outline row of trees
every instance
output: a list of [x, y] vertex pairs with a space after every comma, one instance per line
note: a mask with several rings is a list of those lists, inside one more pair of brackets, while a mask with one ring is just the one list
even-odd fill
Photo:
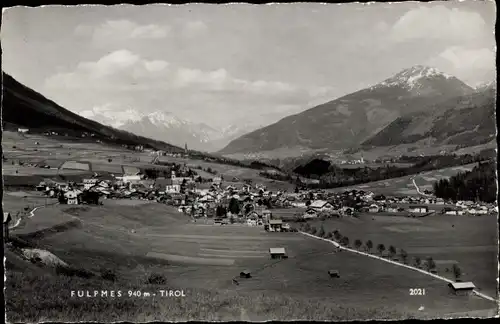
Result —
[[434, 194], [438, 197], [448, 200], [456, 201], [460, 200], [481, 201], [490, 203], [496, 201], [497, 197], [496, 166], [494, 162], [487, 162], [483, 163], [479, 163], [473, 170], [463, 173], [459, 173], [449, 179], [441, 179], [433, 184]]
[[[327, 239], [334, 240], [343, 246], [350, 247], [350, 240], [348, 236], [343, 235], [337, 230], [330, 232], [326, 232], [322, 224], [319, 229], [307, 223], [300, 225], [300, 229], [305, 232], [314, 235]], [[383, 244], [381, 243], [376, 246], [376, 249], [381, 256], [383, 255], [385, 251], [388, 251], [388, 258], [394, 259], [398, 254], [403, 263], [407, 266], [410, 262], [408, 254], [404, 249], [397, 250], [394, 246], [390, 245], [388, 248]], [[413, 258], [413, 266], [419, 268], [423, 268], [428, 272], [436, 270], [436, 264], [432, 257], [427, 257], [424, 262], [420, 257], [417, 256]], [[365, 252], [371, 253], [375, 245], [370, 239], [364, 242], [360, 239], [355, 239], [353, 243], [354, 248], [358, 250], [364, 249]], [[458, 280], [461, 276], [462, 272], [458, 265], [454, 264], [451, 270], [453, 273], [456, 280]], [[446, 272], [451, 271], [447, 267]]]

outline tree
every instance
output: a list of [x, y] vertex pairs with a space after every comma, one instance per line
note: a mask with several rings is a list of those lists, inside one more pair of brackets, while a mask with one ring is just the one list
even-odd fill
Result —
[[299, 188], [296, 186], [294, 191], [295, 193], [299, 193]]
[[404, 264], [407, 264], [407, 259], [408, 255], [406, 251], [403, 249], [400, 250], [400, 255], [402, 260]]
[[335, 230], [333, 233], [335, 240], [338, 241], [342, 238], [342, 236], [338, 230]]
[[383, 244], [379, 244], [377, 247], [378, 252], [381, 254], [386, 250], [385, 245]]
[[421, 264], [421, 258], [419, 257], [415, 257], [415, 258], [414, 262], [416, 267], [419, 268], [420, 268]]
[[321, 225], [320, 229], [317, 234], [317, 236], [322, 237], [324, 237], [325, 233], [325, 231], [323, 225]]
[[373, 242], [370, 240], [368, 240], [365, 244], [368, 251], [369, 253], [373, 247]]
[[346, 236], [344, 236], [341, 240], [341, 244], [345, 246], [348, 246], [349, 244], [349, 238]]
[[311, 204], [311, 200], [307, 200], [305, 204], [306, 206], [310, 206]]
[[316, 227], [311, 227], [310, 233], [313, 235], [315, 235], [317, 231]]
[[231, 213], [236, 215], [239, 214], [240, 210], [240, 206], [238, 200], [235, 198], [231, 198], [228, 208]]
[[307, 232], [309, 232], [311, 229], [311, 227], [309, 223], [305, 223], [304, 227], [304, 231]]
[[425, 264], [427, 271], [429, 271], [433, 269], [435, 269], [436, 265], [432, 257], [428, 257]]
[[358, 249], [362, 246], [363, 243], [362, 242], [360, 239], [356, 239], [354, 243], [355, 248]]
[[456, 281], [461, 278], [462, 272], [460, 268], [457, 264], [453, 264], [452, 270]]
[[328, 239], [331, 239], [333, 237], [333, 233], [332, 232], [328, 232], [326, 235], [327, 240]]
[[391, 245], [389, 248], [389, 254], [391, 258], [394, 257], [394, 256], [396, 253], [397, 252], [394, 246]]

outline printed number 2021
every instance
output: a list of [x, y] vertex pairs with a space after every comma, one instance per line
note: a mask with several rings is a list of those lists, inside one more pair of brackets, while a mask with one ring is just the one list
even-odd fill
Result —
[[410, 296], [423, 295], [425, 295], [425, 289], [421, 288], [410, 288], [409, 290]]

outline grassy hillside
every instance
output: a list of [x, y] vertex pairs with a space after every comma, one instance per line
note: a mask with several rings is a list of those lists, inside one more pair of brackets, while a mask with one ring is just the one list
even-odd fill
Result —
[[495, 113], [495, 103], [496, 91], [491, 88], [484, 91], [451, 99], [438, 105], [434, 105], [432, 109], [412, 115], [400, 117], [393, 122], [373, 137], [363, 143], [364, 146], [386, 146], [413, 143], [423, 139], [431, 138], [435, 145], [441, 144], [445, 145], [450, 144], [462, 146], [472, 146], [486, 143], [493, 140], [496, 132]]
[[17, 126], [29, 128], [31, 132], [39, 132], [52, 131], [72, 136], [81, 137], [82, 133], [95, 134], [95, 138], [112, 144], [141, 145], [148, 147], [169, 151], [179, 152], [183, 149], [170, 144], [135, 135], [130, 133], [112, 128], [82, 117], [65, 109], [42, 95], [23, 85], [7, 74], [3, 72], [2, 77], [2, 87], [3, 91], [2, 100], [2, 108], [4, 128], [9, 129], [9, 128], [16, 129]]

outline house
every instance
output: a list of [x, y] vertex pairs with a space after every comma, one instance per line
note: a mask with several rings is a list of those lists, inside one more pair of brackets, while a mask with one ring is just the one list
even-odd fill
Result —
[[289, 257], [286, 255], [285, 248], [270, 248], [269, 250], [271, 258], [274, 259], [283, 259]]
[[247, 219], [247, 225], [250, 226], [257, 226], [257, 221], [254, 219]]
[[245, 215], [247, 216], [244, 216], [248, 219], [257, 220], [259, 218], [259, 214], [255, 211], [252, 211]]
[[340, 276], [338, 271], [336, 270], [329, 270], [328, 273], [330, 276], [330, 277], [335, 278], [339, 278]]
[[217, 177], [212, 178], [212, 183], [220, 186], [222, 182], [222, 177], [217, 176]]
[[67, 204], [72, 204], [76, 205], [80, 202], [78, 202], [78, 198], [81, 192], [77, 190], [70, 190], [65, 193], [64, 196], [67, 200]]
[[445, 207], [442, 211], [443, 214], [448, 215], [463, 215], [464, 213], [463, 209], [458, 207]]
[[375, 204], [371, 204], [368, 209], [370, 213], [378, 213], [381, 209], [381, 207], [379, 205]]
[[85, 190], [87, 190], [91, 188], [97, 184], [98, 180], [98, 179], [93, 178], [91, 179], [83, 179], [84, 189]]
[[410, 206], [408, 210], [411, 213], [418, 213], [422, 214], [430, 212], [429, 211], [428, 207], [423, 205], [412, 205], [414, 206]]
[[251, 278], [251, 274], [250, 271], [246, 270], [243, 270], [245, 271], [240, 272], [240, 278]]
[[451, 292], [457, 295], [470, 295], [476, 287], [475, 286], [472, 282], [453, 282], [448, 285], [450, 288]]
[[21, 133], [23, 133], [24, 134], [29, 132], [29, 129], [25, 128], [18, 128], [18, 132]]
[[3, 232], [4, 242], [8, 242], [9, 240], [9, 229], [10, 223], [12, 220], [11, 214], [8, 212], [4, 212], [3, 215]]
[[387, 208], [387, 212], [391, 213], [395, 213], [399, 211], [398, 208], [398, 206], [396, 205], [389, 205]]
[[341, 213], [344, 215], [353, 215], [354, 213], [354, 208], [346, 206], [343, 206], [341, 210]]
[[280, 219], [272, 219], [270, 220], [269, 221], [269, 231], [281, 232], [282, 231], [283, 221]]
[[333, 205], [326, 201], [322, 200], [315, 200], [317, 201], [313, 201], [309, 207], [310, 208], [314, 209], [317, 211], [331, 210], [333, 209]]
[[302, 217], [305, 219], [317, 218], [318, 216], [318, 211], [312, 208], [308, 208], [310, 209], [307, 209], [305, 213], [304, 213]]
[[264, 220], [268, 220], [271, 219], [272, 215], [272, 212], [271, 211], [266, 209], [267, 210], [262, 210], [262, 217]]

